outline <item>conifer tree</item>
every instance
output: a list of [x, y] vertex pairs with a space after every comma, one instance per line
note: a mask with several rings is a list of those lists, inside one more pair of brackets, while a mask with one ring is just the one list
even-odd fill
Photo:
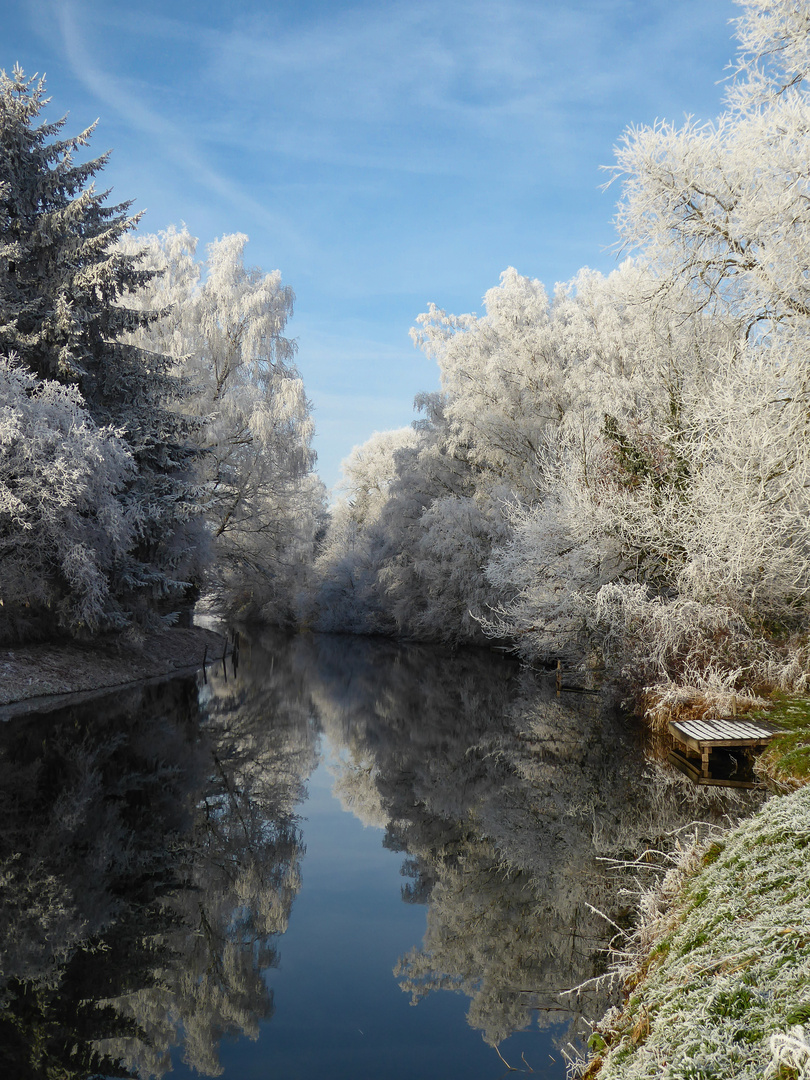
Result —
[[[93, 126], [74, 137], [59, 138], [65, 119], [50, 123], [39, 119], [47, 103], [42, 79], [26, 79], [18, 66], [10, 77], [0, 71], [0, 354], [18, 362], [35, 378], [73, 386], [95, 426], [113, 431], [129, 451], [136, 468], [118, 484], [117, 495], [132, 534], [126, 553], [107, 567], [104, 612], [93, 625], [119, 626], [179, 608], [199, 573], [199, 527], [195, 520], [194, 491], [189, 478], [194, 456], [193, 423], [174, 408], [183, 390], [166, 357], [123, 343], [121, 337], [152, 317], [127, 306], [127, 300], [148, 282], [150, 274], [136, 267], [136, 259], [118, 248], [118, 240], [136, 225], [138, 217], [128, 215], [131, 202], [107, 205], [108, 191], [97, 193], [92, 179], [106, 164], [108, 154], [80, 164], [73, 158], [88, 144]], [[84, 620], [66, 614], [58, 620], [74, 626]], [[70, 596], [70, 582], [63, 580], [57, 592]]]

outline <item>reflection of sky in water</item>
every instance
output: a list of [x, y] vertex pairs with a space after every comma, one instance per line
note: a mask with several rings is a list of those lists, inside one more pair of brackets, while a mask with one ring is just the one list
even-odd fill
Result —
[[[224, 1080], [264, 1080], [272, 1076], [292, 1080], [453, 1080], [495, 1080], [506, 1072], [496, 1054], [466, 1022], [468, 999], [462, 994], [433, 993], [413, 1008], [392, 972], [399, 957], [421, 941], [425, 928], [425, 907], [402, 902], [402, 854], [383, 848], [383, 829], [361, 824], [333, 795], [334, 771], [329, 769], [329, 759], [345, 758], [345, 751], [334, 751], [324, 736], [321, 762], [308, 780], [308, 798], [301, 808], [305, 855], [302, 862], [302, 887], [294, 902], [287, 931], [279, 941], [280, 965], [265, 974], [274, 993], [275, 1013], [270, 1021], [262, 1024], [259, 1041], [223, 1041], [220, 1052]], [[522, 1052], [537, 1076], [550, 1080], [566, 1076], [563, 1062], [551, 1039], [566, 1027], [519, 1032], [501, 1045], [500, 1051], [511, 1065], [523, 1068]], [[200, 1076], [182, 1064], [180, 1052], [172, 1056], [176, 1080]]]

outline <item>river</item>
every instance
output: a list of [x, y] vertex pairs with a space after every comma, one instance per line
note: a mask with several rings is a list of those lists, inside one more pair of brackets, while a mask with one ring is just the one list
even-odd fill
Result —
[[285, 636], [269, 632], [241, 638], [239, 656], [195, 678], [134, 687], [58, 711], [16, 717], [0, 726], [0, 1075], [18, 1080], [45, 1075], [71, 1078], [223, 1075], [227, 1080], [316, 1080], [495, 1080], [511, 1069], [551, 1080], [565, 1078], [565, 1058], [610, 1003], [615, 990], [602, 978], [610, 939], [632, 916], [634, 891], [648, 870], [620, 868], [646, 850], [671, 847], [680, 830], [750, 804], [753, 795], [696, 789], [676, 773], [648, 759], [640, 730], [599, 695], [564, 692], [496, 652], [437, 648], [331, 635]]

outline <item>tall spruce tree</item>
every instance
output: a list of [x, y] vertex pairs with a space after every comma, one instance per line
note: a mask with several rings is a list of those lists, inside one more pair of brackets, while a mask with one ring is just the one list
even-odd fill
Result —
[[[16, 361], [38, 380], [66, 384], [79, 394], [93, 425], [122, 441], [136, 466], [118, 482], [116, 494], [128, 526], [128, 546], [104, 564], [103, 602], [89, 622], [91, 629], [145, 621], [181, 608], [199, 577], [202, 528], [197, 522], [192, 471], [196, 450], [192, 422], [174, 408], [185, 388], [172, 372], [170, 358], [123, 343], [120, 338], [155, 317], [127, 305], [127, 300], [148, 282], [152, 274], [136, 268], [136, 258], [117, 247], [120, 238], [135, 227], [139, 216], [129, 216], [130, 202], [107, 206], [108, 191], [97, 193], [92, 179], [104, 167], [109, 154], [78, 164], [73, 156], [88, 144], [93, 126], [71, 138], [59, 138], [66, 119], [48, 123], [38, 118], [48, 102], [40, 78], [26, 79], [17, 66], [10, 77], [0, 71], [0, 355]], [[71, 582], [58, 562], [52, 568], [56, 585], [39, 596], [60, 597], [57, 621], [74, 628], [89, 623], [70, 602]], [[0, 598], [3, 591], [3, 569], [0, 561]]]

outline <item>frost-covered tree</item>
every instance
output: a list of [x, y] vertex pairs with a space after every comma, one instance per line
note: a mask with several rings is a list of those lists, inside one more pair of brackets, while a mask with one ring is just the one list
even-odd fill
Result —
[[0, 566], [6, 627], [23, 637], [30, 628], [25, 613], [50, 609], [61, 625], [95, 627], [103, 623], [110, 600], [110, 584], [118, 564], [124, 561], [133, 537], [133, 522], [118, 497], [135, 470], [131, 453], [112, 428], [98, 428], [88, 414], [77, 388], [49, 380], [40, 381], [23, 367], [0, 356]]
[[[605, 660], [661, 704], [693, 691], [712, 707], [727, 708], [729, 695], [759, 681], [797, 687], [809, 682], [808, 605], [810, 594], [810, 469], [806, 356], [810, 329], [808, 132], [809, 0], [741, 0], [740, 59], [724, 113], [715, 123], [631, 129], [616, 154], [625, 189], [617, 220], [621, 238], [638, 252], [607, 277], [586, 269], [548, 298], [541, 285], [508, 269], [485, 297], [485, 314], [453, 316], [432, 305], [412, 335], [439, 367], [440, 390], [417, 399], [424, 414], [411, 447], [390, 460], [394, 468], [370, 515], [337, 511], [322, 570], [340, 566], [341, 579], [320, 590], [333, 626], [364, 627], [357, 605], [375, 613], [375, 627], [411, 636], [469, 641], [477, 627], [512, 640], [527, 659]], [[364, 506], [363, 484], [349, 469], [350, 505]]]
[[372, 435], [364, 444], [355, 448], [343, 464], [340, 498], [332, 511], [328, 530], [316, 566], [317, 583], [306, 618], [321, 629], [366, 633], [395, 633], [396, 624], [381, 589], [379, 575], [391, 552], [391, 544], [403, 548], [406, 525], [400, 513], [396, 522], [389, 520], [401, 507], [391, 489], [406, 468], [405, 459], [412, 459], [419, 441], [417, 433], [410, 427]]
[[[379, 451], [393, 436], [374, 436], [346, 464], [347, 505], [337, 509], [319, 568], [327, 579], [321, 595], [334, 624], [355, 627], [363, 621], [345, 617], [350, 606], [375, 604], [396, 631], [420, 638], [480, 639], [482, 618], [491, 630], [526, 640], [526, 655], [564, 650], [571, 634], [579, 649], [580, 617], [571, 604], [582, 591], [592, 596], [618, 573], [638, 565], [638, 553], [619, 537], [608, 538], [598, 495], [603, 472], [621, 480], [605, 424], [638, 426], [653, 415], [661, 418], [662, 463], [674, 434], [673, 404], [682, 383], [694, 377], [693, 330], [661, 323], [643, 296], [650, 276], [629, 262], [607, 278], [586, 269], [549, 299], [540, 284], [509, 269], [485, 297], [485, 314], [453, 316], [433, 307], [421, 317], [413, 338], [438, 364], [442, 390], [416, 399], [424, 414], [407, 447], [380, 465]], [[377, 461], [386, 483], [370, 485], [358, 462]], [[342, 586], [329, 568], [362, 568], [363, 588], [356, 577]], [[535, 523], [527, 546], [513, 543], [523, 523]], [[707, 323], [706, 349], [715, 348], [722, 334]], [[566, 634], [553, 622], [550, 605], [561, 611]], [[495, 607], [508, 612], [503, 621], [491, 618]], [[533, 628], [538, 621], [549, 634], [537, 635]], [[542, 538], [542, 551], [530, 549]]]
[[[628, 429], [613, 431], [614, 458], [626, 470], [635, 461], [634, 481], [607, 495], [616, 528], [631, 544], [659, 552], [656, 588], [605, 594], [601, 612], [610, 628], [666, 644], [655, 650], [654, 675], [732, 687], [752, 673], [785, 684], [807, 682], [807, 600], [810, 590], [806, 352], [810, 322], [810, 297], [804, 268], [808, 262], [810, 104], [805, 77], [810, 69], [810, 5], [804, 0], [741, 0], [743, 15], [736, 23], [741, 49], [725, 112], [713, 123], [631, 129], [618, 151], [618, 169], [625, 179], [617, 225], [626, 244], [637, 246], [655, 281], [646, 302], [662, 318], [693, 328], [703, 376], [682, 383], [677, 400], [681, 467], [676, 482], [662, 484], [653, 460], [656, 452]], [[708, 319], [726, 322], [730, 337], [718, 350], [706, 349], [705, 327]], [[648, 424], [642, 435], [661, 446], [662, 427]], [[788, 644], [781, 663], [765, 644]], [[635, 645], [631, 657], [650, 651]], [[689, 371], [687, 354], [679, 368]]]
[[[0, 355], [14, 360], [38, 380], [54, 380], [71, 387], [70, 407], [86, 409], [88, 439], [93, 425], [107, 433], [95, 436], [110, 449], [112, 437], [122, 440], [119, 457], [130, 456], [134, 467], [120, 474], [121, 485], [116, 492], [129, 540], [111, 559], [94, 555], [84, 539], [73, 549], [74, 577], [80, 583], [104, 566], [105, 581], [95, 589], [96, 599], [89, 607], [82, 599], [59, 607], [59, 621], [71, 610], [67, 623], [115, 626], [177, 608], [199, 570], [196, 554], [198, 539], [186, 472], [196, 452], [190, 440], [191, 424], [174, 409], [181, 388], [165, 357], [123, 343], [122, 336], [148, 320], [127, 305], [127, 299], [147, 282], [150, 275], [136, 267], [134, 258], [118, 248], [118, 242], [138, 221], [127, 213], [130, 204], [107, 205], [105, 193], [96, 193], [92, 178], [104, 167], [107, 155], [78, 164], [74, 158], [87, 145], [93, 128], [71, 138], [59, 138], [65, 119], [52, 123], [39, 119], [48, 102], [41, 79], [27, 79], [17, 67], [10, 77], [0, 72]], [[4, 608], [30, 604], [36, 595], [8, 592], [10, 581], [2, 579]], [[18, 376], [5, 366], [3, 377], [11, 395]], [[36, 401], [53, 399], [54, 390], [39, 392], [32, 386], [29, 392]], [[46, 580], [36, 596], [41, 601], [53, 588]], [[94, 509], [74, 506], [77, 516], [93, 515]], [[63, 574], [65, 560], [53, 573]], [[52, 586], [59, 594], [65, 582]]]
[[334, 509], [316, 569], [318, 583], [311, 620], [321, 629], [338, 629], [361, 633], [386, 633], [428, 640], [483, 640], [471, 609], [490, 599], [491, 590], [483, 580], [483, 571], [501, 515], [485, 499], [477, 501], [468, 463], [450, 453], [440, 430], [432, 426], [416, 431], [408, 428], [375, 434], [344, 462], [343, 496]]
[[680, 323], [648, 302], [655, 283], [648, 270], [627, 262], [607, 277], [584, 270], [569, 285], [558, 288], [550, 309], [548, 339], [555, 356], [559, 421], [546, 427], [542, 453], [536, 456], [535, 493], [509, 509], [510, 538], [495, 550], [486, 570], [490, 580], [513, 596], [489, 626], [498, 634], [515, 637], [523, 654], [530, 657], [580, 656], [603, 637], [594, 614], [594, 603], [602, 587], [612, 583], [646, 581], [657, 594], [671, 586], [670, 568], [674, 549], [663, 531], [657, 537], [628, 528], [628, 506], [640, 501], [640, 493], [651, 489], [650, 518], [669, 497], [677, 503], [688, 479], [685, 406], [705, 394], [718, 354], [732, 339], [724, 322], [700, 317]]
[[624, 242], [641, 250], [635, 262], [602, 282], [579, 275], [565, 315], [565, 414], [538, 499], [513, 511], [511, 537], [495, 551], [487, 569], [491, 582], [515, 592], [490, 627], [519, 641], [526, 656], [598, 651], [662, 706], [700, 696], [709, 707], [728, 708], [728, 695], [757, 681], [806, 686], [810, 545], [806, 359], [810, 309], [806, 278], [808, 219], [807, 155], [810, 107], [806, 86], [810, 5], [779, 0], [743, 0], [744, 13], [737, 25], [742, 51], [725, 112], [715, 123], [631, 129], [618, 151], [618, 169], [626, 179], [617, 222]]
[[[320, 596], [322, 625], [383, 630], [425, 639], [483, 640], [478, 615], [503, 597], [485, 578], [484, 569], [494, 544], [506, 540], [506, 506], [535, 491], [538, 474], [537, 459], [547, 422], [558, 420], [559, 407], [553, 400], [548, 357], [540, 355], [549, 306], [542, 286], [510, 270], [485, 298], [486, 315], [451, 316], [432, 305], [413, 334], [415, 342], [440, 365], [441, 391], [416, 398], [422, 416], [411, 433], [380, 433], [355, 450], [344, 466], [345, 504], [336, 509], [319, 568], [325, 580]], [[357, 617], [358, 605], [378, 612], [372, 624]]]
[[278, 271], [266, 274], [244, 264], [245, 235], [227, 235], [209, 245], [204, 263], [195, 259], [197, 240], [184, 229], [171, 228], [157, 236], [127, 237], [119, 249], [155, 273], [138, 296], [138, 307], [159, 317], [140, 327], [128, 340], [172, 357], [175, 371], [195, 389], [182, 405], [201, 425], [200, 440], [203, 450], [198, 475], [206, 490], [206, 517], [213, 539], [216, 594], [227, 614], [278, 621], [290, 621], [313, 551], [314, 538], [323, 516], [324, 488], [314, 475], [313, 423], [303, 384], [294, 362], [296, 343], [282, 335], [293, 308], [293, 293]]
[[661, 276], [660, 286], [690, 284], [688, 294], [679, 289], [680, 300], [733, 312], [743, 329], [756, 338], [778, 327], [790, 329], [810, 316], [810, 292], [803, 268], [808, 261], [807, 135], [810, 112], [806, 79], [810, 64], [809, 12], [806, 0], [738, 0], [745, 13], [736, 23], [740, 49], [735, 81], [727, 94], [727, 110], [714, 122], [688, 122], [681, 128], [666, 123], [630, 129], [617, 151], [617, 174], [623, 177], [624, 193], [616, 222], [625, 244], [639, 246]]
[[563, 364], [550, 332], [549, 300], [540, 282], [521, 276], [511, 267], [502, 274], [500, 284], [484, 295], [485, 314], [453, 316], [431, 304], [427, 313], [420, 315], [411, 335], [414, 341], [439, 367], [448, 444], [456, 457], [465, 453], [471, 467], [508, 486], [517, 494], [532, 494], [537, 480], [537, 458], [542, 452], [545, 427], [559, 423], [565, 407], [561, 398]]

